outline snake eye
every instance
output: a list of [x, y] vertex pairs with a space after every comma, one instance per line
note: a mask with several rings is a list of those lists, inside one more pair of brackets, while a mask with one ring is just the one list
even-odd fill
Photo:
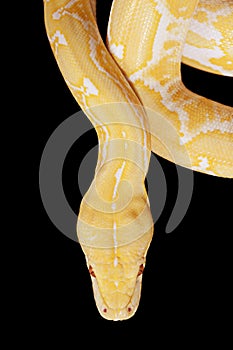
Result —
[[96, 276], [93, 269], [91, 265], [89, 267], [89, 272], [91, 276], [96, 278]]
[[137, 277], [138, 277], [143, 274], [144, 269], [144, 265], [142, 263], [139, 267], [139, 269]]

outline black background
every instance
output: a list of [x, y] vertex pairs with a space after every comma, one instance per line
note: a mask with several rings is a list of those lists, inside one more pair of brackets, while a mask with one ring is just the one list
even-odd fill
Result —
[[[88, 333], [85, 345], [91, 345], [94, 341], [98, 347], [105, 344], [111, 346], [124, 339], [129, 341], [142, 338], [148, 343], [156, 346], [158, 341], [162, 339], [164, 345], [171, 339], [176, 344], [186, 343], [188, 347], [195, 342], [216, 340], [220, 335], [220, 328], [224, 328], [224, 338], [228, 333], [228, 318], [233, 318], [230, 310], [232, 269], [232, 247], [231, 243], [232, 227], [232, 180], [195, 173], [193, 197], [187, 213], [181, 224], [171, 234], [165, 235], [165, 227], [174, 204], [177, 190], [176, 171], [174, 165], [158, 157], [165, 173], [168, 189], [167, 202], [161, 217], [155, 225], [155, 234], [147, 256], [147, 265], [144, 273], [142, 295], [139, 309], [132, 319], [122, 322], [113, 322], [102, 319], [95, 306], [90, 281], [83, 254], [79, 245], [70, 240], [57, 230], [48, 217], [44, 209], [38, 193], [38, 203], [36, 233], [32, 234], [30, 242], [30, 255], [34, 263], [33, 271], [28, 278], [28, 287], [25, 293], [26, 298], [25, 305], [29, 306], [28, 320], [35, 335], [35, 340], [45, 342], [59, 340], [73, 340], [78, 347], [84, 331]], [[37, 163], [35, 167], [38, 171], [41, 154], [49, 137], [60, 123], [80, 109], [68, 89], [58, 68], [48, 42], [44, 26], [42, 0], [31, 4], [31, 40], [32, 64], [38, 87], [32, 98], [32, 103], [35, 107], [33, 112], [36, 117], [35, 128], [38, 139], [37, 144]], [[187, 67], [182, 65], [182, 78], [188, 88], [204, 96], [225, 104], [232, 105], [232, 96], [230, 96], [230, 78], [216, 76]], [[87, 139], [82, 139], [81, 149], [83, 153], [79, 155], [80, 143], [73, 146], [64, 167], [64, 186], [67, 197], [73, 209], [77, 212], [81, 198], [76, 185], [77, 168], [82, 156], [98, 142], [93, 131]], [[112, 1], [98, 1], [98, 22], [103, 36], [105, 36], [107, 16]], [[187, 343], [184, 336], [188, 336]]]

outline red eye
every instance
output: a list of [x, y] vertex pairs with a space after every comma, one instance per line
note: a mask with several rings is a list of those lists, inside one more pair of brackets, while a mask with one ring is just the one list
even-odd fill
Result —
[[89, 272], [92, 277], [96, 277], [96, 276], [93, 269], [91, 265], [89, 267]]
[[144, 269], [144, 265], [142, 263], [139, 268], [138, 275], [139, 276], [143, 274]]

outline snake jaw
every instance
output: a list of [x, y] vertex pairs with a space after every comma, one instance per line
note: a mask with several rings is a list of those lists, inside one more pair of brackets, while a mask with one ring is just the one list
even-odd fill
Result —
[[[130, 318], [134, 315], [137, 310], [139, 303], [141, 292], [142, 278], [142, 274], [137, 276], [134, 289], [132, 295], [129, 299], [128, 303], [123, 307], [110, 307], [101, 293], [98, 283], [97, 278], [91, 275], [92, 284], [94, 296], [96, 302], [97, 308], [101, 316], [106, 319], [116, 321], [126, 320]], [[120, 292], [116, 292], [116, 299], [121, 299], [124, 295]]]

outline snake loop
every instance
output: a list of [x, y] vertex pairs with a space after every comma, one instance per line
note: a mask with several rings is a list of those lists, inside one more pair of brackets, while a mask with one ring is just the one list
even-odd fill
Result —
[[175, 163], [191, 169], [218, 176], [233, 177], [233, 112], [231, 108], [209, 100], [190, 92], [182, 83], [180, 69], [181, 60], [197, 68], [224, 75], [233, 76], [232, 30], [233, 16], [233, 2], [218, 0], [214, 1], [182, 0], [113, 0], [108, 29], [107, 48], [102, 40], [96, 22], [96, 0], [44, 0], [46, 29], [50, 43], [59, 67], [66, 82], [74, 97], [95, 128], [98, 136], [99, 144], [99, 155], [93, 182], [82, 200], [78, 217], [77, 230], [79, 240], [87, 261], [97, 307], [102, 317], [112, 320], [121, 320], [129, 318], [136, 312], [140, 299], [142, 278], [146, 256], [153, 234], [153, 222], [150, 210], [150, 205], [144, 183], [152, 151]]

